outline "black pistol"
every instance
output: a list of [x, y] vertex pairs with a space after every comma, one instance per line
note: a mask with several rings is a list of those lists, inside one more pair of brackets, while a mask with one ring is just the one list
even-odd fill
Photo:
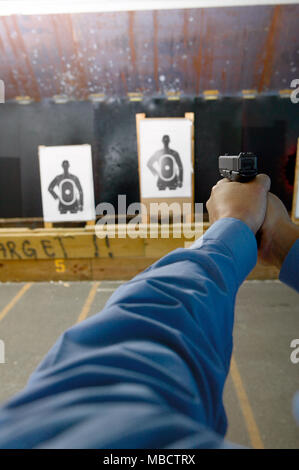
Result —
[[231, 181], [246, 182], [256, 177], [258, 173], [257, 162], [257, 156], [250, 152], [242, 152], [237, 155], [230, 155], [226, 154], [219, 157], [219, 172], [222, 177], [227, 178]]

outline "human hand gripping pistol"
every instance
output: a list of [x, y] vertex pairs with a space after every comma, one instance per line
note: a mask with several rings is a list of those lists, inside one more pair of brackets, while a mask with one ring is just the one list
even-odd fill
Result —
[[[237, 155], [232, 156], [227, 154], [219, 157], [219, 171], [221, 176], [227, 178], [231, 181], [238, 182], [246, 182], [250, 181], [256, 177], [258, 173], [257, 160], [257, 156], [250, 152], [242, 152]], [[259, 230], [256, 235], [258, 246], [260, 245], [261, 235]]]
[[243, 182], [247, 182], [255, 178], [258, 173], [257, 162], [257, 156], [250, 152], [242, 152], [237, 155], [230, 155], [226, 154], [222, 156], [219, 156], [219, 172], [222, 177], [227, 178], [231, 181]]

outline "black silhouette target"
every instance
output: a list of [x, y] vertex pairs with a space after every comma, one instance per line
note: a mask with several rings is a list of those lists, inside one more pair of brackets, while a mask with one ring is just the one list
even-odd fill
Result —
[[76, 213], [79, 211], [83, 211], [83, 192], [81, 184], [79, 178], [69, 172], [70, 163], [67, 159], [62, 162], [63, 173], [56, 176], [49, 185], [48, 190], [54, 199], [59, 201], [58, 205], [58, 209], [61, 214], [65, 214], [68, 212], [72, 213]]
[[167, 187], [171, 190], [175, 190], [182, 187], [183, 183], [183, 165], [179, 153], [169, 147], [170, 139], [169, 135], [164, 135], [162, 139], [164, 147], [153, 154], [148, 161], [147, 165], [153, 176], [157, 177], [157, 181], [156, 183], [159, 190], [165, 190]]

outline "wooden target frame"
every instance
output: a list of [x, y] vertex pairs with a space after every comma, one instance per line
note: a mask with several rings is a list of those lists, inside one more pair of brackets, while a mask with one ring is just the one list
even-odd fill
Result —
[[[170, 197], [146, 198], [142, 196], [141, 177], [140, 132], [140, 122], [143, 120], [175, 120], [182, 119], [182, 117], [167, 117], [147, 118], [145, 113], [140, 113], [136, 114], [136, 126], [137, 140], [138, 162], [140, 197], [140, 201], [146, 208], [146, 212], [141, 212], [142, 223], [147, 223], [151, 222], [150, 217], [150, 203], [167, 203], [169, 206], [173, 203], [177, 203], [180, 207], [180, 213], [183, 214], [183, 204], [187, 203], [191, 203], [191, 210], [190, 214], [187, 214], [185, 222], [194, 222], [194, 113], [185, 113], [183, 118], [192, 122], [191, 131], [191, 169], [192, 167], [191, 176], [191, 197]], [[161, 213], [161, 217], [163, 217], [163, 210]], [[177, 214], [173, 213], [173, 217]]]
[[299, 139], [298, 137], [297, 144], [297, 153], [296, 158], [295, 173], [294, 188], [293, 195], [292, 214], [292, 218], [293, 222], [299, 222]]

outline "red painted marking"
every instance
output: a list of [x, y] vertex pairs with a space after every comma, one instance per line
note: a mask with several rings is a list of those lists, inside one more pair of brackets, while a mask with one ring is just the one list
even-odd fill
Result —
[[278, 5], [273, 8], [273, 12], [270, 25], [265, 44], [264, 48], [259, 56], [256, 68], [260, 68], [260, 64], [262, 61], [262, 72], [258, 82], [258, 91], [260, 92], [269, 86], [272, 74], [272, 71], [275, 53], [275, 44], [277, 31], [281, 24], [281, 7], [282, 6]]

